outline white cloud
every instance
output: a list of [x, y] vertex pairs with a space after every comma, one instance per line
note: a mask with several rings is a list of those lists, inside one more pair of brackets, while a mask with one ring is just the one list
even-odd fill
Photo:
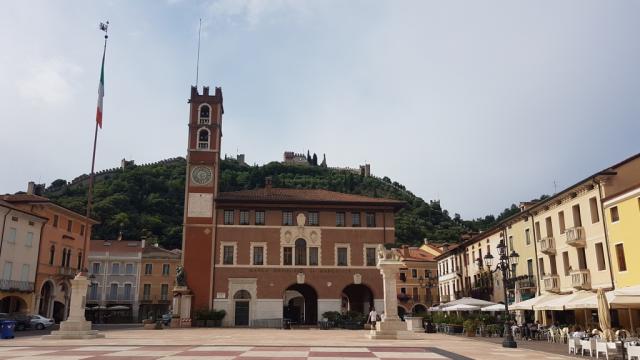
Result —
[[70, 62], [58, 58], [49, 60], [45, 62], [33, 64], [26, 73], [26, 77], [18, 81], [17, 85], [19, 93], [21, 96], [35, 103], [42, 103], [57, 106], [68, 104], [73, 97], [74, 82], [83, 71], [81, 67]]

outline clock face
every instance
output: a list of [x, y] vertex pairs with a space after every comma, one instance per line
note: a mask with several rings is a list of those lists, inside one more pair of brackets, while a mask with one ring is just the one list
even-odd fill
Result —
[[200, 185], [206, 185], [212, 181], [213, 175], [211, 168], [203, 166], [197, 166], [192, 169], [191, 174], [191, 179], [193, 183]]

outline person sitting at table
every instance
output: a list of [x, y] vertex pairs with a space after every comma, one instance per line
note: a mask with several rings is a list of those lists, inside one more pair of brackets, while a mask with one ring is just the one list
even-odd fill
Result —
[[576, 338], [582, 338], [586, 336], [585, 332], [581, 330], [580, 326], [576, 326], [575, 330], [571, 335], [571, 337]]
[[537, 338], [537, 334], [539, 330], [539, 324], [535, 324], [531, 323], [533, 324], [529, 324], [529, 330], [531, 339], [532, 338]]

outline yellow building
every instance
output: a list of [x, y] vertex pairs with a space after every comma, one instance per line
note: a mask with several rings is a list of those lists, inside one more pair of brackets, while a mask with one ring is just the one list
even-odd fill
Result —
[[640, 285], [640, 262], [634, 262], [635, 258], [634, 254], [640, 253], [640, 209], [640, 183], [638, 185], [622, 193], [608, 197], [604, 201], [606, 221], [610, 242], [610, 251], [612, 255], [612, 262], [614, 273], [614, 281], [616, 289], [632, 286], [636, 286]]

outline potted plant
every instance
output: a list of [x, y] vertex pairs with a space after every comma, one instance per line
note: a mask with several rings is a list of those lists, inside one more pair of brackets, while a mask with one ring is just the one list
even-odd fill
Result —
[[226, 315], [226, 311], [222, 309], [220, 310], [215, 310], [215, 309], [210, 311], [206, 324], [207, 327], [221, 327], [222, 325], [222, 321]]
[[478, 325], [476, 320], [470, 319], [464, 321], [463, 326], [465, 334], [469, 337], [475, 337]]
[[198, 327], [205, 327], [206, 325], [206, 321], [208, 320], [209, 316], [209, 311], [206, 309], [199, 309], [194, 312], [195, 321], [195, 326]]

